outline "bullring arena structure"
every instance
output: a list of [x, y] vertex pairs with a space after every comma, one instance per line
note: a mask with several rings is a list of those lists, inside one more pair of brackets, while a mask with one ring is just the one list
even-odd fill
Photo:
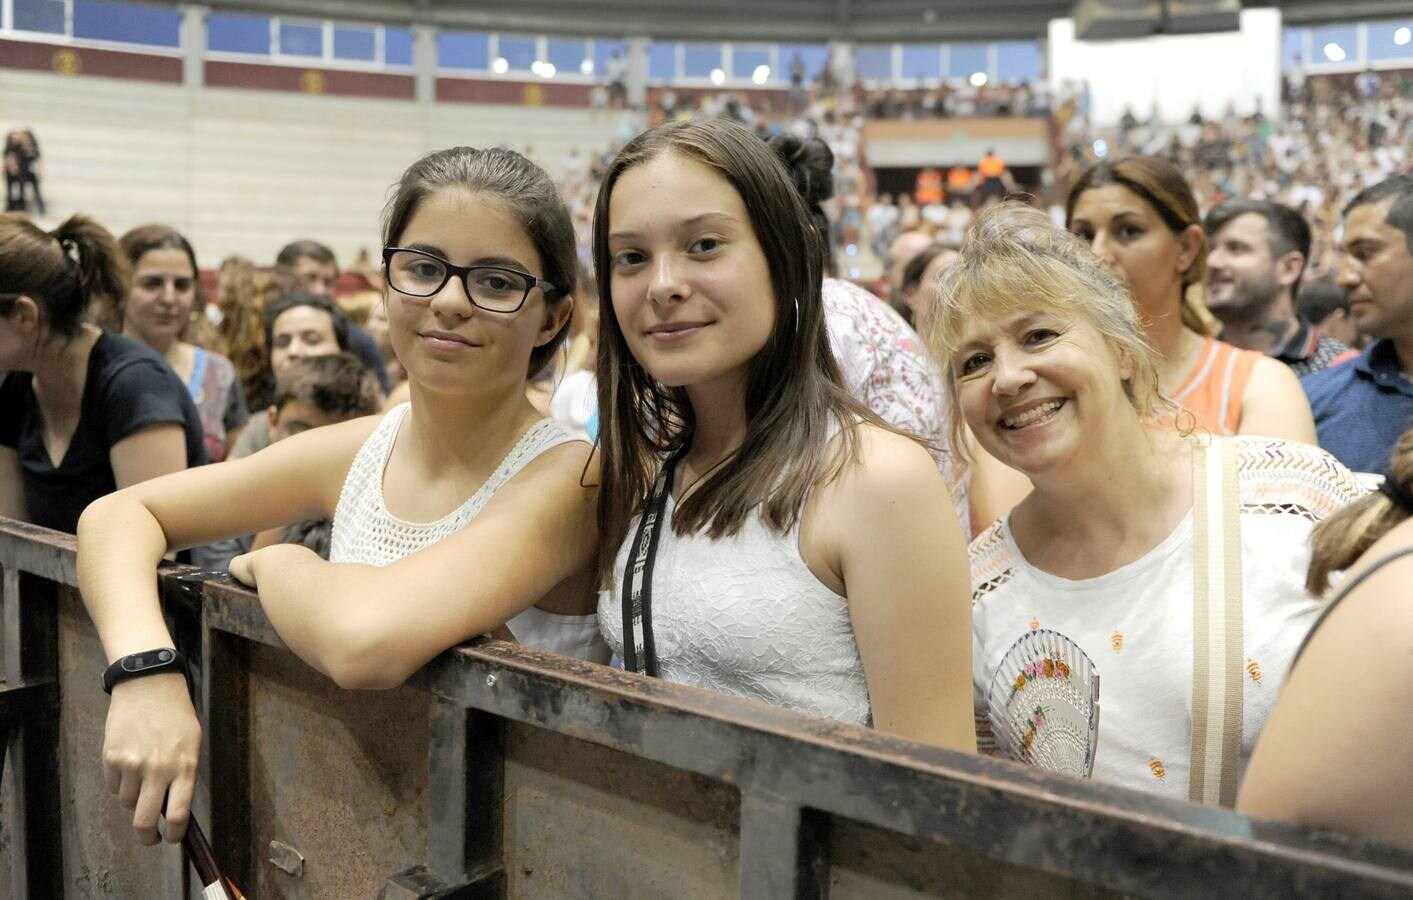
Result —
[[[1236, 629], [1214, 612], [1186, 563], [1174, 644], [1178, 711], [1164, 681], [1136, 699], [1124, 667], [1156, 639], [1083, 606], [1169, 534], [1100, 555], [1118, 571], [1071, 572], [1025, 526], [1056, 478], [1016, 433], [1134, 392], [1132, 368], [1101, 391], [1095, 352], [1034, 363], [1074, 322], [1006, 339], [974, 330], [987, 304], [954, 308], [996, 261], [1030, 253], [1123, 300], [1136, 347], [1160, 346], [1135, 266], [1083, 198], [1126, 189], [1208, 261], [1172, 291], [1206, 288], [1204, 339], [1238, 343], [1250, 320], [1224, 317], [1223, 287], [1247, 277], [1210, 216], [1176, 222], [1122, 158], [1162, 159], [1206, 214], [1226, 201], [1276, 202], [1308, 223], [1294, 269], [1288, 315], [1310, 347], [1336, 333], [1292, 304], [1303, 287], [1333, 286], [1354, 329], [1321, 364], [1356, 366], [1380, 345], [1413, 352], [1413, 300], [1384, 300], [1378, 252], [1351, 241], [1363, 191], [1413, 173], [1413, 16], [1401, 0], [1281, 1], [639, 0], [346, 0], [0, 0], [0, 124], [6, 128], [7, 213], [0, 223], [0, 897], [25, 898], [1406, 897], [1413, 896], [1407, 683], [1361, 716], [1400, 737], [1404, 752], [1371, 762], [1354, 731], [1312, 808], [1288, 813], [1257, 801], [1289, 728], [1292, 660], [1330, 595], [1306, 591], [1311, 528], [1346, 504], [1386, 502], [1385, 531], [1413, 513], [1392, 437], [1374, 448], [1378, 472], [1347, 459], [1307, 375], [1286, 431], [1211, 427], [1243, 495], [1233, 569], [1223, 570], [1221, 534], [1198, 549], [1197, 582], [1236, 578]], [[157, 468], [158, 450], [110, 424], [97, 475], [55, 482], [93, 418], [133, 400], [94, 400], [96, 362], [61, 418], [46, 346], [122, 346], [191, 392], [141, 428], [197, 431], [184, 462]], [[692, 341], [760, 320], [742, 421], [770, 412], [773, 424], [715, 453]], [[519, 413], [458, 432], [491, 455], [440, 471], [418, 453], [417, 409], [453, 410], [505, 382]], [[839, 428], [784, 454], [769, 433], [821, 427], [790, 409], [812, 404], [862, 420], [858, 469], [916, 475], [877, 517], [854, 480], [881, 496], [900, 480], [829, 471], [817, 458]], [[353, 332], [368, 338], [375, 362], [350, 376], [373, 406], [293, 428], [286, 413], [333, 396], [309, 357], [358, 357]], [[482, 515], [427, 542], [374, 562], [339, 547], [411, 531], [494, 494]], [[782, 460], [733, 528], [710, 531], [714, 506], [759, 459]], [[183, 669], [195, 720], [183, 731], [137, 693]], [[562, 507], [537, 501], [548, 467], [514, 459], [527, 437], [556, 429], [540, 460], [563, 461]], [[751, 525], [809, 457], [819, 465], [783, 527]], [[497, 147], [496, 165], [530, 173], [509, 189], [442, 173]], [[338, 323], [318, 354], [280, 330], [290, 307]], [[1168, 530], [1205, 540], [1203, 476], [1194, 474]], [[792, 342], [817, 354], [818, 383], [774, 361], [767, 388], [752, 365]], [[1246, 498], [1260, 468], [1290, 461], [1297, 499]], [[1396, 812], [1339, 815], [1340, 791], [1363, 778]], [[587, 627], [585, 645], [530, 640], [527, 614]], [[1062, 392], [1018, 413], [1000, 372]], [[63, 521], [39, 514], [41, 489], [63, 499], [108, 478]], [[103, 291], [83, 268], [107, 246], [128, 253]], [[1201, 647], [1210, 638], [1231, 677], [1207, 697]], [[466, 362], [521, 340], [533, 369]], [[392, 629], [344, 658], [331, 643], [357, 641], [345, 619]], [[994, 510], [987, 458], [1024, 485]], [[1413, 649], [1407, 615], [1376, 629], [1406, 661]], [[708, 233], [673, 217], [725, 193]], [[1148, 723], [1172, 718], [1180, 746], [1146, 750]], [[359, 462], [372, 451], [373, 506], [355, 508]], [[389, 589], [379, 619], [351, 596], [361, 582]], [[313, 517], [333, 520], [323, 543], [278, 529]], [[1379, 381], [1386, 395], [1413, 397], [1408, 361]], [[230, 359], [214, 419], [203, 367]], [[438, 240], [411, 238], [435, 214], [464, 216]], [[543, 172], [563, 202], [524, 213]], [[78, 297], [72, 331], [56, 332], [58, 295]], [[1371, 201], [1396, 235], [1402, 193]], [[752, 556], [781, 535], [791, 569]], [[590, 574], [542, 576], [573, 550]], [[338, 466], [310, 460], [356, 431]], [[544, 248], [562, 220], [565, 275]], [[1250, 555], [1251, 543], [1279, 526], [1279, 552]], [[1119, 588], [1145, 604], [1159, 575]], [[172, 249], [185, 282], [150, 266]], [[965, 734], [928, 724], [959, 708]], [[1003, 598], [1022, 624], [995, 634]], [[1065, 578], [1078, 612], [1052, 611]], [[867, 611], [864, 603], [902, 604], [906, 619]], [[1272, 793], [1314, 789], [1307, 772]], [[707, 309], [685, 325], [662, 310]], [[1385, 303], [1396, 324], [1365, 328]], [[600, 555], [593, 528], [619, 540]], [[846, 347], [868, 357], [857, 380]]]

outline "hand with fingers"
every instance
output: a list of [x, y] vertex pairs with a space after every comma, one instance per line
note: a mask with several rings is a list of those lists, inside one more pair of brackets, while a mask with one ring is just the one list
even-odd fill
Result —
[[[134, 810], [133, 828], [142, 844], [157, 844], [161, 836], [170, 843], [180, 842], [186, 830], [195, 785], [202, 733], [182, 672], [166, 672], [114, 685], [106, 724], [103, 757], [106, 784], [124, 805]], [[159, 836], [158, 819], [166, 800], [166, 833]]]

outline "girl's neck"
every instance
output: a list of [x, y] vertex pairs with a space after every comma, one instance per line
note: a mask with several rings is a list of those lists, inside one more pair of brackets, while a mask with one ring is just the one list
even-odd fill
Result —
[[736, 450], [743, 442], [747, 433], [748, 421], [745, 405], [746, 375], [740, 372], [703, 384], [689, 386], [686, 390], [693, 410], [694, 428], [691, 447], [684, 462], [698, 472], [715, 464]]
[[1182, 289], [1179, 285], [1172, 295], [1150, 310], [1143, 311], [1145, 337], [1157, 352], [1157, 363], [1159, 388], [1163, 395], [1171, 397], [1183, 384], [1195, 363], [1204, 341], [1203, 337], [1183, 324], [1181, 315]]
[[41, 409], [55, 410], [79, 405], [86, 381], [88, 361], [94, 346], [102, 333], [95, 325], [83, 324], [75, 336], [66, 340], [46, 339], [37, 347], [28, 370], [31, 374], [31, 383]]
[[542, 417], [526, 399], [523, 382], [518, 389], [489, 391], [471, 396], [439, 394], [412, 381], [410, 388], [411, 406], [405, 423], [408, 437], [420, 468], [430, 475], [462, 471], [487, 475], [501, 460], [523, 433]]

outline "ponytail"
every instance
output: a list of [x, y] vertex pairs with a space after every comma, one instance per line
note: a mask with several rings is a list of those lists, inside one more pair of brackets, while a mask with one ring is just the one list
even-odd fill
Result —
[[1312, 540], [1313, 552], [1307, 578], [1307, 588], [1315, 595], [1323, 594], [1328, 587], [1330, 574], [1349, 568], [1371, 546], [1396, 526], [1413, 515], [1413, 430], [1409, 430], [1396, 442], [1385, 477], [1386, 487], [1359, 500], [1316, 525]]
[[74, 214], [50, 234], [59, 242], [64, 254], [75, 263], [79, 292], [84, 306], [91, 311], [96, 322], [108, 330], [121, 331], [122, 307], [129, 291], [131, 268], [116, 240], [108, 230], [82, 214]]
[[0, 283], [7, 293], [28, 296], [40, 307], [44, 328], [52, 335], [68, 338], [77, 333], [91, 307], [99, 314], [100, 324], [107, 325], [127, 294], [129, 268], [111, 233], [83, 215], [72, 216], [54, 231], [46, 233], [20, 213], [0, 213]]

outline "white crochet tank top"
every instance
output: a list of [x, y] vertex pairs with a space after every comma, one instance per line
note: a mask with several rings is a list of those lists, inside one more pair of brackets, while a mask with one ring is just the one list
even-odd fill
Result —
[[[542, 419], [525, 432], [485, 482], [464, 504], [434, 522], [420, 523], [399, 519], [388, 510], [382, 488], [383, 476], [394, 442], [411, 404], [404, 403], [390, 409], [356, 455], [346, 477], [334, 515], [329, 561], [385, 566], [456, 533], [472, 521], [502, 487], [540, 454], [561, 444], [579, 440], [568, 428], [552, 419]], [[596, 661], [607, 661], [607, 653], [600, 638], [595, 615], [571, 616], [549, 613], [532, 606], [506, 623], [514, 637], [524, 644]]]
[[[783, 536], [770, 529], [753, 513], [736, 535], [713, 540], [702, 534], [677, 535], [670, 526], [662, 531], [655, 564], [651, 598], [651, 623], [662, 678], [762, 701], [805, 713], [857, 724], [871, 723], [867, 685], [845, 598], [821, 584], [799, 553], [799, 522]], [[635, 517], [614, 562], [614, 590], [599, 593], [599, 623], [610, 648], [621, 658], [623, 646], [621, 583], [637, 522]], [[669, 522], [675, 511], [675, 501], [669, 495], [665, 513]]]

